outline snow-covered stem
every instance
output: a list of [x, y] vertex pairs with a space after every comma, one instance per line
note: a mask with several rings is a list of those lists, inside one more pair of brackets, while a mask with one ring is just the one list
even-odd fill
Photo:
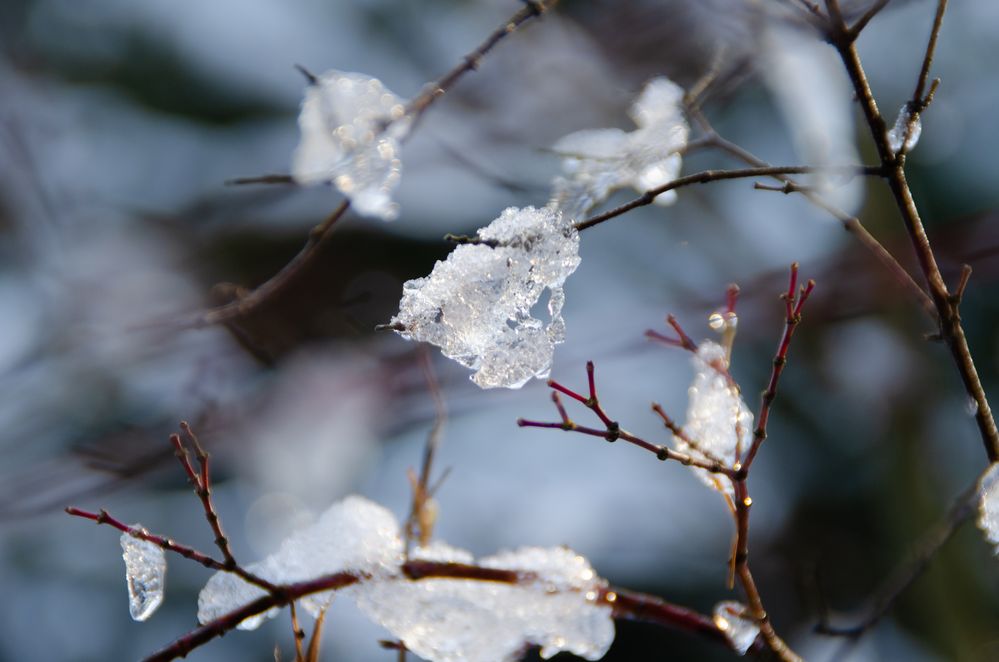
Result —
[[91, 520], [98, 524], [105, 524], [139, 539], [147, 541], [167, 551], [172, 552], [189, 559], [207, 568], [235, 574], [247, 582], [269, 591], [276, 590], [275, 585], [247, 571], [238, 565], [230, 566], [191, 547], [178, 543], [167, 537], [151, 533], [143, 529], [127, 525], [110, 515], [106, 510], [102, 509], [96, 513], [68, 506], [64, 511], [69, 515]]
[[[975, 403], [975, 417], [985, 451], [990, 462], [999, 461], [999, 433], [966, 339], [959, 312], [960, 301], [948, 289], [936, 261], [936, 257], [925, 230], [905, 174], [905, 151], [896, 153], [889, 147], [885, 121], [879, 109], [855, 44], [856, 35], [852, 34], [844, 21], [838, 0], [825, 0], [829, 16], [828, 37], [841, 58], [854, 88], [886, 175], [890, 190], [910, 238], [937, 314], [940, 335], [951, 353], [967, 394]], [[917, 110], [930, 100], [921, 96], [926, 84], [947, 0], [939, 0], [938, 6], [917, 84], [913, 101]]]
[[180, 427], [186, 439], [193, 445], [200, 469], [200, 473], [196, 473], [190, 461], [189, 453], [180, 435], [172, 433], [170, 440], [175, 449], [175, 453], [189, 479], [203, 507], [205, 516], [215, 536], [214, 541], [223, 556], [224, 562], [227, 567], [234, 568], [238, 565], [232, 553], [228, 539], [222, 529], [221, 521], [212, 503], [211, 479], [209, 465], [210, 456], [204, 449], [191, 427], [186, 421], [181, 421]]
[[779, 166], [764, 165], [738, 169], [710, 169], [677, 178], [663, 185], [646, 191], [638, 197], [611, 210], [591, 217], [574, 225], [578, 231], [582, 231], [624, 214], [640, 207], [650, 205], [660, 194], [694, 184], [701, 184], [726, 180], [822, 172], [840, 173], [846, 175], [883, 176], [881, 166], [851, 165], [818, 167], [803, 165]]

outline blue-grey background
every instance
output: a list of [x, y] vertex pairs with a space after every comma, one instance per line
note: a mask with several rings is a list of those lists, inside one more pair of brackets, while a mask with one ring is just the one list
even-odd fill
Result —
[[[321, 256], [278, 300], [227, 328], [183, 329], [176, 322], [232, 293], [222, 282], [252, 287], [280, 269], [339, 200], [330, 189], [223, 186], [230, 178], [288, 171], [303, 80], [292, 66], [364, 72], [402, 96], [414, 96], [521, 6], [512, 0], [345, 1], [5, 0], [0, 7], [0, 521], [0, 660], [126, 660], [139, 658], [193, 627], [204, 568], [171, 558], [165, 605], [147, 624], [129, 617], [117, 534], [61, 514], [67, 504], [111, 513], [209, 551], [212, 537], [166, 444], [180, 419], [192, 420], [215, 456], [218, 506], [239, 558], [251, 561], [270, 552], [283, 535], [349, 492], [365, 494], [404, 516], [409, 496], [407, 469], [416, 466], [434, 415], [416, 346], [371, 329], [394, 314], [403, 280], [426, 274], [449, 249], [443, 233], [475, 231], [510, 205], [544, 204], [558, 160], [545, 149], [563, 134], [585, 128], [631, 125], [624, 111], [646, 78], [664, 73], [688, 86], [717, 61], [729, 75], [705, 106], [722, 133], [773, 163], [801, 162], [794, 128], [853, 116], [848, 95], [813, 114], [806, 101], [843, 84], [836, 70], [793, 81], [773, 75], [774, 63], [799, 55], [772, 49], [774, 18], [765, 2], [571, 1], [506, 41], [430, 111], [405, 149], [400, 219], [390, 224], [348, 215]], [[741, 284], [740, 327], [733, 369], [753, 410], [783, 321], [779, 293], [792, 260], [819, 283], [795, 342], [760, 462], [753, 474], [752, 564], [777, 629], [809, 659], [829, 659], [839, 644], [810, 634], [824, 601], [845, 621], [986, 463], [955, 369], [943, 348], [922, 339], [932, 326], [870, 256], [835, 221], [795, 197], [752, 190], [751, 180], [684, 189], [674, 208], [644, 208], [582, 234], [582, 265], [566, 284], [568, 341], [557, 350], [552, 377], [583, 389], [585, 360], [594, 359], [605, 408], [631, 432], [667, 440], [648, 404], [656, 400], [682, 421], [690, 372], [687, 356], [642, 339], [670, 311], [699, 339], [730, 281]], [[547, 388], [535, 381], [516, 392], [481, 391], [432, 350], [449, 413], [437, 469], [452, 468], [440, 492], [439, 537], [480, 554], [521, 545], [571, 544], [611, 581], [706, 611], [730, 594], [724, 587], [732, 525], [720, 500], [680, 465], [664, 464], [633, 447], [515, 426], [516, 418], [553, 419]], [[987, 391], [995, 395], [999, 365], [996, 183], [999, 6], [986, 0], [951, 3], [934, 71], [943, 81], [909, 165], [913, 186], [946, 277], [953, 283], [963, 261], [975, 269], [962, 313]], [[957, 535], [885, 622], [850, 653], [853, 659], [994, 659], [999, 653], [999, 563], [970, 523]], [[890, 117], [912, 91], [935, 2], [893, 2], [859, 43], [880, 102]], [[727, 651], [680, 633], [623, 623], [609, 659], [728, 659]], [[324, 660], [388, 660], [376, 640], [389, 636], [341, 601], [326, 624]], [[276, 643], [290, 656], [290, 627], [285, 614], [255, 633], [234, 633], [190, 655], [193, 660], [271, 660]], [[883, 187], [870, 181], [844, 203], [909, 267], [914, 265], [903, 228]], [[869, 160], [873, 157], [864, 126], [847, 127], [837, 136]], [[688, 156], [683, 171], [738, 164], [714, 153]], [[798, 114], [781, 106], [780, 94], [805, 100]]]

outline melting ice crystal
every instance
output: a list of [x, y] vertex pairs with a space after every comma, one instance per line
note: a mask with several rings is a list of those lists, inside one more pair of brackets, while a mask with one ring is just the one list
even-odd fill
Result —
[[541, 645], [541, 656], [546, 659], [561, 651], [568, 651], [593, 661], [605, 655], [615, 635], [610, 606], [595, 603], [599, 590], [605, 585], [585, 559], [564, 547], [552, 548], [524, 548], [481, 559], [478, 565], [519, 571], [537, 578], [524, 586], [466, 580], [426, 579], [417, 582], [395, 579], [366, 585], [357, 594], [358, 605], [369, 617], [387, 628], [418, 656], [437, 662], [501, 662], [519, 660], [526, 644]]
[[[667, 79], [661, 77], [649, 81], [630, 109], [629, 114], [638, 128], [630, 133], [614, 128], [581, 131], [567, 135], [555, 143], [552, 149], [563, 156], [563, 170], [566, 176], [555, 179], [552, 204], [571, 218], [579, 218], [591, 208], [605, 200], [613, 190], [626, 187], [642, 192], [664, 185], [678, 176], [681, 168], [680, 152], [686, 145], [690, 129], [680, 110], [684, 90]], [[660, 205], [671, 205], [676, 199], [675, 191], [667, 191], [657, 196], [653, 202]]]
[[[904, 140], [906, 152], [911, 151], [916, 145], [921, 135], [921, 121], [918, 114], [913, 121], [913, 113], [910, 104], [906, 103], [901, 107], [894, 125], [888, 132], [888, 138], [889, 146], [893, 153], [898, 153], [902, 148]], [[906, 131], [910, 131], [907, 140], [906, 139]], [[909, 129], [910, 122], [912, 125], [911, 132]]]
[[[122, 534], [120, 541], [126, 568], [126, 580], [129, 597], [129, 606], [131, 617], [137, 621], [144, 621], [154, 613], [163, 601], [166, 563], [164, 550], [156, 544], [136, 537], [127, 532]], [[142, 530], [141, 524], [132, 525], [133, 529]]]
[[360, 74], [328, 71], [307, 88], [298, 120], [301, 132], [301, 140], [293, 156], [292, 175], [297, 183], [304, 185], [330, 182], [350, 200], [354, 209], [361, 214], [391, 220], [397, 216], [397, 207], [391, 196], [401, 176], [400, 142], [409, 131], [410, 121], [405, 115], [405, 104], [377, 79]]
[[[399, 525], [387, 509], [354, 495], [332, 506], [315, 524], [288, 537], [275, 554], [246, 568], [258, 576], [280, 583], [306, 580], [341, 571], [352, 571], [364, 575], [364, 580], [343, 592], [355, 598], [361, 611], [386, 628], [414, 653], [433, 662], [503, 662], [516, 659], [526, 645], [540, 645], [545, 659], [563, 650], [594, 660], [603, 656], [615, 638], [610, 606], [596, 602], [606, 581], [598, 577], [586, 559], [566, 548], [525, 548], [480, 559], [479, 566], [522, 572], [523, 581], [516, 585], [479, 581], [430, 578], [414, 581], [402, 575], [403, 547]], [[203, 624], [241, 607], [264, 595], [264, 591], [228, 573], [216, 573], [203, 588], [199, 600], [199, 619]], [[415, 549], [410, 556], [415, 560], [468, 564], [475, 562], [471, 553], [439, 541]], [[319, 594], [299, 601], [314, 616], [331, 596]], [[277, 610], [244, 620], [240, 627], [248, 630], [257, 627]]]
[[740, 603], [733, 601], [724, 601], [716, 604], [713, 615], [713, 619], [717, 627], [723, 632], [731, 647], [741, 655], [745, 655], [760, 633], [759, 623], [748, 617], [748, 609]]
[[[677, 449], [700, 460], [710, 462], [717, 461], [728, 467], [733, 467], [741, 455], [751, 444], [753, 432], [753, 417], [742, 398], [737, 387], [727, 375], [728, 360], [726, 351], [720, 344], [710, 341], [702, 341], [693, 360], [695, 371], [694, 381], [689, 389], [689, 401], [684, 432], [691, 442], [676, 438]], [[728, 478], [696, 467], [691, 467], [700, 479], [711, 487], [732, 497], [734, 488]]]
[[[555, 345], [564, 341], [564, 324], [561, 315], [564, 298], [562, 284], [579, 264], [577, 233], [566, 216], [550, 207], [520, 209], [511, 207], [478, 233], [479, 243], [458, 246], [444, 261], [438, 261], [430, 276], [405, 282], [399, 312], [391, 321], [399, 326], [403, 337], [438, 345], [445, 355], [474, 370], [472, 380], [482, 388], [504, 387], [517, 389], [533, 377], [546, 377], [550, 370]], [[548, 303], [548, 324], [533, 316], [533, 310], [546, 288], [550, 291]]]
[[994, 463], [982, 477], [978, 485], [979, 498], [977, 524], [984, 534], [988, 542], [994, 546], [997, 555], [999, 555], [999, 463]]

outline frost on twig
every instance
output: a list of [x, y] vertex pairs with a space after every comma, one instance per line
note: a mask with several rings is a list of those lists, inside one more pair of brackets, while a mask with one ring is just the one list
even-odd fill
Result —
[[[564, 301], [563, 283], [578, 266], [579, 236], [565, 215], [549, 207], [539, 209], [510, 207], [477, 234], [479, 242], [459, 246], [443, 261], [438, 261], [430, 276], [405, 282], [399, 312], [391, 322], [403, 337], [438, 345], [445, 355], [474, 370], [472, 380], [482, 388], [504, 387], [519, 388], [533, 377], [546, 377], [550, 371], [555, 344], [563, 342], [565, 330], [561, 312]], [[532, 314], [546, 287], [549, 291], [547, 324]]]
[[[630, 187], [641, 192], [664, 185], [678, 176], [681, 168], [680, 152], [687, 144], [689, 127], [680, 110], [684, 90], [668, 79], [661, 76], [648, 82], [628, 112], [638, 128], [630, 132], [615, 128], [584, 130], [567, 135], [556, 142], [552, 149], [563, 157], [562, 166], [567, 177], [557, 177], [553, 185], [552, 205], [571, 218], [579, 218], [591, 208], [605, 200], [616, 189]], [[673, 190], [657, 195], [654, 202], [661, 205], [673, 204], [677, 196]]]
[[982, 476], [978, 484], [979, 499], [977, 524], [984, 534], [987, 541], [995, 547], [995, 552], [999, 556], [999, 463], [994, 463]]
[[[166, 567], [165, 553], [161, 547], [149, 541], [136, 537], [126, 532], [120, 538], [126, 570], [126, 582], [128, 590], [130, 616], [137, 621], [145, 621], [156, 611], [163, 601]], [[142, 529], [141, 525], [135, 524], [132, 528], [138, 530]]]
[[[751, 444], [753, 431], [753, 416], [740, 395], [739, 390], [727, 374], [728, 355], [723, 345], [705, 340], [699, 344], [693, 359], [695, 378], [689, 389], [689, 400], [686, 423], [683, 429], [684, 438], [675, 438], [677, 449], [703, 462], [719, 462], [725, 467], [734, 468], [742, 453]], [[696, 467], [690, 467], [703, 482], [732, 499], [734, 490], [731, 481], [725, 476]]]
[[[333, 505], [315, 524], [286, 538], [277, 553], [246, 569], [277, 584], [312, 579], [344, 570], [362, 576], [364, 580], [342, 592], [355, 598], [361, 611], [386, 628], [412, 652], [433, 662], [501, 662], [514, 659], [526, 645], [540, 645], [545, 658], [564, 650], [594, 660], [604, 656], [615, 636], [610, 606], [596, 602], [606, 582], [597, 576], [587, 560], [566, 548], [525, 548], [480, 559], [479, 566], [519, 572], [525, 579], [515, 584], [466, 579], [432, 578], [413, 580], [405, 576], [402, 537], [398, 523], [387, 509], [355, 495]], [[264, 596], [264, 591], [229, 573], [216, 573], [202, 591], [199, 601], [199, 619], [203, 624]], [[410, 561], [472, 564], [471, 553], [436, 541], [411, 553]], [[302, 598], [299, 603], [315, 617], [329, 601], [329, 593]], [[272, 612], [248, 619], [240, 625], [245, 630], [259, 625]]]
[[716, 604], [713, 615], [713, 619], [718, 628], [722, 631], [732, 648], [741, 655], [745, 655], [760, 634], [760, 627], [758, 622], [753, 619], [747, 617], [748, 608], [740, 603], [733, 601], [724, 601]]
[[922, 132], [921, 121], [918, 113], [913, 113], [911, 103], [906, 103], [900, 109], [894, 125], [889, 131], [887, 135], [889, 147], [894, 154], [899, 153], [904, 146], [906, 152], [911, 151], [917, 144]]
[[410, 121], [405, 116], [404, 102], [384, 87], [378, 79], [355, 73], [347, 73], [331, 70], [316, 78], [306, 90], [298, 120], [301, 132], [301, 140], [293, 156], [292, 175], [297, 183], [303, 185], [331, 183], [350, 200], [354, 209], [361, 214], [391, 220], [397, 216], [398, 209], [391, 196], [401, 176], [400, 142], [409, 131]]

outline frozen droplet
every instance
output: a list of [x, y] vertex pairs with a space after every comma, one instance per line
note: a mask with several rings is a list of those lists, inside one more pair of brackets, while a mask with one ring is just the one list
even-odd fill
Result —
[[[556, 142], [552, 149], [563, 157], [562, 166], [565, 176], [554, 179], [551, 204], [570, 218], [579, 218], [590, 209], [604, 201], [614, 190], [629, 187], [641, 192], [660, 187], [677, 178], [682, 164], [680, 153], [687, 144], [689, 127], [680, 110], [684, 90], [665, 78], [661, 77], [649, 81], [628, 112], [637, 126], [631, 133], [616, 129], [584, 130], [567, 135]], [[660, 205], [671, 205], [676, 199], [676, 191], [666, 191], [655, 197], [654, 202]]]
[[977, 525], [984, 532], [986, 540], [995, 547], [995, 552], [999, 556], [999, 463], [993, 463], [981, 478], [978, 485], [979, 500]]
[[970, 416], [974, 416], [978, 413], [979, 409], [979, 405], [977, 401], [973, 398], [969, 396], [966, 400], [965, 405], [965, 409], [966, 413]]
[[723, 316], [720, 313], [716, 312], [710, 315], [708, 322], [710, 328], [714, 330], [722, 330], [725, 325], [725, 321]]
[[[910, 104], [906, 103], [901, 108], [894, 125], [888, 133], [888, 142], [892, 153], [899, 153], [905, 141], [905, 152], [911, 151], [917, 144], [921, 134], [921, 120], [918, 114], [914, 115]], [[906, 131], [910, 132], [906, 140]]]
[[[549, 207], [539, 209], [510, 207], [477, 234], [482, 243], [458, 246], [444, 261], [438, 261], [430, 276], [405, 282], [398, 314], [392, 320], [403, 337], [440, 346], [443, 354], [474, 370], [472, 380], [482, 388], [518, 388], [533, 377], [546, 377], [550, 370], [555, 346], [565, 338], [561, 311], [564, 300], [563, 283], [579, 264], [579, 235], [564, 215]], [[547, 326], [531, 314], [546, 288], [550, 291], [549, 306], [550, 319]]]
[[304, 185], [330, 182], [351, 200], [353, 208], [360, 214], [391, 220], [397, 216], [398, 210], [391, 198], [401, 175], [400, 144], [409, 131], [410, 121], [404, 115], [402, 102], [376, 79], [361, 74], [328, 71], [307, 88], [298, 120], [301, 132], [301, 140], [293, 156], [292, 175], [297, 183]]
[[515, 585], [467, 580], [429, 579], [414, 581], [395, 579], [363, 584], [355, 592], [359, 608], [373, 620], [387, 628], [415, 654], [433, 662], [501, 662], [518, 660], [526, 644], [541, 646], [541, 656], [546, 659], [561, 651], [568, 651], [592, 661], [604, 656], [614, 638], [614, 626], [610, 608], [586, 597], [595, 594], [606, 584], [593, 571], [586, 559], [566, 548], [526, 548], [481, 559], [478, 565], [520, 571], [537, 577], [536, 581]]
[[760, 628], [758, 622], [748, 616], [748, 608], [740, 603], [733, 601], [724, 601], [716, 604], [713, 615], [713, 619], [717, 627], [723, 632], [731, 647], [741, 655], [745, 655], [760, 633]]
[[[748, 449], [752, 439], [754, 418], [742, 398], [737, 387], [722, 373], [728, 363], [726, 349], [717, 343], [708, 340], [701, 342], [693, 359], [695, 371], [694, 381], [688, 390], [689, 400], [684, 431], [688, 440], [675, 438], [677, 449], [701, 461], [710, 462], [716, 461], [728, 467], [733, 467], [739, 460], [740, 453]], [[690, 468], [707, 485], [732, 497], [734, 493], [732, 483], [728, 478], [697, 467]], [[726, 316], [719, 314], [723, 329], [727, 323]]]
[[[144, 621], [154, 613], [163, 601], [166, 566], [165, 552], [161, 547], [151, 542], [134, 536], [127, 532], [122, 534], [120, 541], [123, 551], [123, 556], [126, 568], [126, 580], [129, 597], [129, 609], [132, 618], [137, 621]], [[137, 530], [144, 530], [138, 523], [131, 527]]]

